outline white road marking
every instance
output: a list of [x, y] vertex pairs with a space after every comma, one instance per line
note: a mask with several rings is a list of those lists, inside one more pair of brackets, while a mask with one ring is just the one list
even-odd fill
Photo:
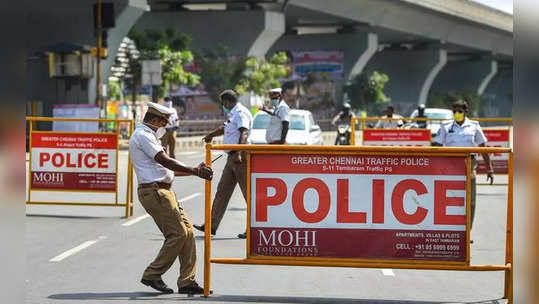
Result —
[[145, 215], [140, 216], [130, 220], [122, 224], [122, 226], [130, 226], [149, 217], [151, 216], [149, 214], [145, 214]]
[[392, 269], [383, 269], [381, 270], [384, 276], [395, 276], [395, 275]]
[[[140, 216], [125, 222], [120, 225], [124, 226], [130, 226], [143, 220], [150, 217], [150, 215], [149, 214], [145, 214], [141, 216]], [[194, 193], [184, 198], [178, 200], [181, 202], [185, 202], [192, 199], [197, 197], [201, 195], [200, 191], [196, 193]]]
[[185, 202], [192, 199], [197, 197], [201, 195], [201, 193], [200, 192], [194, 193], [184, 198], [178, 200], [181, 202]]
[[70, 256], [75, 254], [80, 251], [91, 246], [92, 245], [98, 242], [98, 241], [107, 238], [104, 236], [100, 236], [98, 239], [84, 242], [80, 245], [68, 250], [53, 258], [48, 261], [53, 262], [58, 262]]
[[194, 151], [187, 151], [183, 152], [180, 152], [176, 154], [183, 155], [187, 155], [198, 154], [202, 152]]

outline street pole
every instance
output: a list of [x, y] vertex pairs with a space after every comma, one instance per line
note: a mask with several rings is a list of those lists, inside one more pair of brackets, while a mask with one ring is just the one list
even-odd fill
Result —
[[101, 59], [102, 37], [102, 11], [101, 0], [97, 0], [97, 57], [97, 67], [96, 84], [97, 82], [96, 89], [97, 98], [96, 100], [101, 113], [103, 105], [102, 98], [102, 94], [101, 63]]

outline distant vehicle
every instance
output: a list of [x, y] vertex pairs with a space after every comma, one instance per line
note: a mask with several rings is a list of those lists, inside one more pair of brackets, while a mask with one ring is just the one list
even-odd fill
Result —
[[350, 145], [350, 142], [351, 128], [349, 124], [339, 124], [337, 128], [337, 138], [335, 144], [338, 145]]
[[[290, 112], [290, 121], [289, 130], [287, 134], [286, 141], [287, 144], [296, 145], [322, 145], [323, 142], [322, 137], [321, 128], [315, 123], [311, 112], [306, 110], [291, 109]], [[270, 119], [270, 115], [263, 111], [259, 111], [255, 116], [253, 122], [253, 127], [250, 133], [249, 141], [253, 144], [265, 144], [267, 143], [265, 138], [266, 132]]]
[[[425, 116], [430, 119], [438, 119], [440, 120], [427, 121], [427, 127], [431, 132], [432, 139], [436, 136], [441, 125], [441, 123], [450, 121], [453, 119], [453, 115], [452, 111], [448, 109], [436, 108], [425, 108]], [[414, 118], [418, 116], [418, 110], [416, 108], [409, 117]], [[415, 122], [412, 122], [412, 129]]]

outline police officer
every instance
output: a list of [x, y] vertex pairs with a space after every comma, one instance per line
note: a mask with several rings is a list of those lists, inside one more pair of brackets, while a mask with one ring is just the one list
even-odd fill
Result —
[[[268, 109], [264, 107], [261, 109], [270, 115], [270, 121], [267, 128], [265, 137], [268, 144], [285, 144], [290, 122], [290, 109], [288, 105], [282, 97], [282, 88], [274, 88], [269, 91], [270, 102], [273, 109]], [[285, 87], [285, 93], [293, 89], [293, 87]]]
[[165, 132], [165, 128], [172, 113], [171, 109], [162, 105], [150, 102], [142, 123], [137, 126], [129, 142], [129, 151], [138, 181], [138, 198], [145, 210], [153, 219], [165, 238], [164, 244], [153, 262], [147, 267], [142, 276], [141, 283], [164, 293], [170, 293], [174, 292], [162, 280], [161, 276], [169, 269], [178, 257], [180, 264], [180, 273], [177, 283], [179, 293], [190, 294], [201, 294], [204, 290], [195, 282], [196, 268], [196, 250], [192, 226], [182, 207], [176, 200], [175, 193], [170, 189], [174, 176], [194, 175], [204, 179], [211, 180], [213, 175], [213, 170], [202, 163], [197, 167], [189, 167], [170, 157], [165, 153], [159, 140]]
[[[487, 140], [478, 122], [467, 118], [468, 110], [468, 105], [466, 101], [463, 100], [459, 100], [453, 103], [452, 107], [454, 119], [453, 121], [442, 124], [436, 136], [433, 140], [443, 146], [454, 147], [485, 147]], [[472, 157], [471, 180], [471, 225], [473, 225], [475, 211], [476, 193], [476, 177], [477, 161], [474, 154]], [[487, 179], [492, 185], [493, 181], [493, 171], [491, 162], [488, 153], [482, 154], [488, 170], [487, 175]]]
[[[212, 205], [211, 234], [215, 235], [221, 221], [224, 215], [233, 191], [238, 183], [245, 200], [247, 196], [246, 189], [246, 161], [244, 153], [237, 151], [227, 151], [228, 157], [220, 179]], [[237, 94], [232, 90], [225, 90], [220, 95], [220, 99], [222, 103], [223, 109], [228, 119], [225, 124], [206, 135], [203, 140], [208, 143], [212, 141], [213, 137], [224, 134], [223, 144], [246, 144], [252, 124], [252, 115], [248, 109], [238, 102]], [[193, 225], [195, 229], [204, 232], [205, 226], [203, 225]], [[240, 233], [237, 238], [246, 238], [246, 233]]]
[[382, 119], [378, 121], [374, 127], [374, 128], [379, 129], [393, 129], [400, 128], [405, 124], [402, 120], [402, 116], [394, 113], [394, 107], [390, 105], [388, 105], [382, 112], [383, 115], [382, 118], [393, 118], [393, 120]]
[[[426, 114], [425, 113], [425, 106], [424, 104], [420, 104], [417, 108], [418, 113], [416, 117], [417, 118], [427, 118]], [[425, 120], [417, 120], [417, 124], [418, 128], [426, 128], [427, 126], [427, 121]]]

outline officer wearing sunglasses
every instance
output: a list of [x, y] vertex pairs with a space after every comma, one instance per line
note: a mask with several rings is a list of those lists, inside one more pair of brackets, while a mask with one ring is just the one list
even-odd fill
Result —
[[[487, 140], [478, 122], [467, 118], [468, 110], [468, 105], [466, 101], [462, 100], [457, 100], [452, 106], [454, 120], [450, 122], [442, 124], [442, 125], [433, 141], [434, 141], [444, 146], [457, 147], [485, 147]], [[477, 161], [475, 155], [472, 155], [471, 188], [471, 225], [473, 225], [474, 214], [475, 212], [476, 190], [476, 177]], [[488, 169], [487, 176], [487, 182], [493, 183], [493, 173], [494, 173], [488, 152], [482, 155]]]

